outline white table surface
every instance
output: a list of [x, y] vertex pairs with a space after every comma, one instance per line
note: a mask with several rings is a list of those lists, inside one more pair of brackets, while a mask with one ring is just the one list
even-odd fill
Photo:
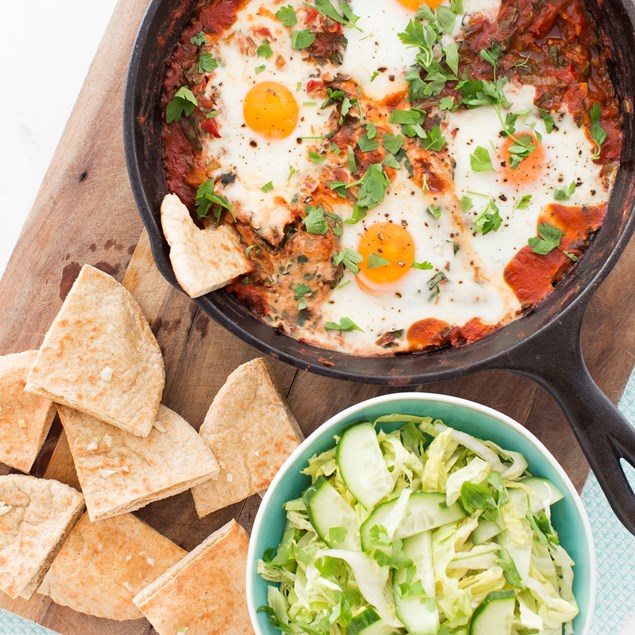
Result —
[[[27, 2], [2, 3], [0, 10], [0, 83], [4, 97], [0, 102], [0, 137], [3, 151], [0, 156], [0, 276], [4, 270], [79, 92], [88, 69], [117, 0], [64, 0], [58, 3], [47, 0], [31, 0]], [[620, 635], [635, 635], [635, 616], [622, 630]]]

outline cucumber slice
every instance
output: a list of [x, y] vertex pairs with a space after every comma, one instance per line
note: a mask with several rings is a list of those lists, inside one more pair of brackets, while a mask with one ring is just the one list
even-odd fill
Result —
[[497, 591], [489, 594], [475, 610], [470, 623], [469, 635], [511, 635], [516, 601], [514, 591]]
[[552, 482], [547, 479], [535, 477], [529, 477], [518, 481], [530, 489], [534, 492], [529, 497], [529, 506], [532, 512], [537, 513], [551, 506], [564, 498], [563, 494]]
[[385, 624], [373, 608], [368, 608], [355, 617], [348, 626], [346, 630], [347, 635], [390, 635], [395, 632], [395, 629]]
[[440, 626], [438, 608], [434, 598], [422, 595], [402, 597], [397, 591], [398, 585], [402, 584], [406, 581], [407, 573], [407, 569], [400, 569], [395, 572], [394, 579], [395, 588], [393, 593], [396, 613], [399, 619], [406, 628], [407, 632], [411, 635], [437, 635]]
[[[444, 494], [419, 492], [410, 495], [404, 516], [395, 533], [395, 538], [407, 538], [428, 530], [465, 518], [465, 512], [457, 503], [446, 507]], [[371, 528], [382, 525], [399, 498], [395, 498], [378, 505], [361, 527], [361, 536], [362, 546], [365, 550], [371, 548]]]
[[428, 596], [434, 597], [435, 593], [435, 581], [434, 566], [432, 550], [432, 535], [431, 531], [424, 531], [420, 533], [405, 539], [403, 543], [403, 550], [413, 563], [416, 569], [415, 579], [420, 580], [425, 591]]
[[304, 493], [304, 498], [307, 508], [310, 521], [318, 534], [330, 548], [339, 548], [360, 552], [359, 523], [355, 512], [346, 501], [326, 479], [321, 477]]
[[374, 428], [370, 423], [361, 423], [346, 430], [341, 437], [337, 446], [336, 458], [340, 473], [348, 489], [353, 495], [366, 509], [370, 509], [392, 492], [394, 485], [390, 474], [385, 463]]
[[478, 525], [472, 534], [472, 540], [475, 545], [483, 544], [488, 542], [501, 533], [501, 530], [495, 522], [481, 519]]

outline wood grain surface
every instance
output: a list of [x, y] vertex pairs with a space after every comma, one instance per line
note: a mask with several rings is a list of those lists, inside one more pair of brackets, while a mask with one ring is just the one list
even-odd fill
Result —
[[[0, 355], [38, 347], [82, 264], [90, 263], [120, 279], [137, 298], [156, 335], [164, 355], [167, 377], [163, 401], [198, 428], [215, 394], [232, 370], [259, 353], [212, 322], [187, 298], [170, 287], [157, 272], [132, 196], [125, 166], [121, 121], [125, 73], [135, 34], [146, 7], [146, 0], [120, 0], [11, 260], [0, 284]], [[448, 393], [485, 403], [515, 418], [532, 430], [554, 453], [579, 489], [585, 481], [589, 468], [563, 416], [547, 393], [529, 380], [508, 373], [482, 372], [450, 381], [428, 385], [417, 390]], [[631, 245], [593, 300], [584, 323], [584, 349], [591, 374], [614, 402], [619, 398], [633, 366], [635, 346], [635, 293], [629, 292], [635, 273], [635, 242]], [[273, 366], [306, 435], [336, 412], [358, 401], [396, 390], [333, 380], [303, 372], [272, 359]], [[256, 496], [201, 520], [196, 517], [190, 492], [151, 504], [137, 513], [139, 517], [189, 551], [233, 516], [250, 530], [260, 499]], [[140, 635], [154, 632], [145, 620], [121, 623], [91, 618], [55, 604], [37, 593], [30, 601], [13, 601], [0, 593], [0, 605], [65, 635]], [[60, 425], [56, 422], [31, 473], [78, 486], [72, 459]], [[0, 474], [10, 471], [0, 464]]]

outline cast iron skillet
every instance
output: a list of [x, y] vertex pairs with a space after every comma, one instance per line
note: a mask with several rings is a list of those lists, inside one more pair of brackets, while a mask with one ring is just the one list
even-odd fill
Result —
[[[589, 8], [613, 41], [615, 56], [612, 73], [625, 117], [623, 157], [606, 220], [583, 259], [535, 311], [470, 346], [423, 354], [411, 353], [390, 357], [360, 358], [304, 344], [274, 330], [253, 316], [230, 294], [221, 290], [195, 300], [200, 308], [234, 334], [256, 347], [299, 368], [336, 378], [371, 383], [404, 386], [442, 380], [485, 369], [508, 370], [528, 376], [545, 387], [559, 402], [617, 517], [635, 535], [635, 498], [620, 464], [620, 458], [635, 466], [635, 430], [593, 382], [582, 357], [580, 338], [582, 320], [591, 296], [618, 260], [635, 227], [635, 187], [633, 97], [635, 82], [635, 7], [630, 0], [603, 0], [600, 8], [589, 0]], [[136, 201], [150, 238], [157, 267], [172, 286], [179, 287], [169, 261], [169, 249], [160, 228], [159, 207], [166, 190], [162, 160], [160, 95], [168, 56], [195, 12], [196, 0], [153, 0], [141, 25], [132, 54], [125, 95], [124, 130], [127, 164]]]

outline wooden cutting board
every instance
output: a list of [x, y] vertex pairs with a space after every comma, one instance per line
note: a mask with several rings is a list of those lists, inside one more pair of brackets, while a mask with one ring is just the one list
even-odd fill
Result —
[[[82, 264], [88, 262], [121, 279], [137, 298], [156, 335], [164, 354], [167, 378], [163, 401], [198, 428], [217, 390], [237, 366], [259, 353], [219, 327], [162, 279], [153, 262], [147, 238], [137, 214], [127, 176], [122, 139], [122, 103], [126, 69], [134, 38], [148, 0], [120, 0], [15, 250], [0, 284], [0, 355], [38, 347]], [[526, 424], [552, 451], [580, 489], [589, 469], [560, 411], [547, 393], [529, 380], [506, 373], [486, 372], [418, 388], [425, 391], [448, 393], [485, 403]], [[632, 243], [591, 304], [585, 323], [584, 349], [591, 373], [613, 401], [619, 398], [632, 368], [635, 348], [635, 294], [628, 288], [635, 277], [635, 243]], [[336, 381], [307, 373], [273, 360], [275, 370], [306, 435], [326, 419], [351, 404], [395, 389]], [[189, 492], [148, 506], [138, 512], [138, 516], [189, 551], [233, 516], [249, 530], [260, 501], [257, 496], [201, 520], [197, 519]], [[29, 601], [13, 601], [0, 593], [0, 606], [66, 635], [140, 635], [155, 632], [145, 620], [120, 623], [83, 616], [37, 594]], [[57, 421], [31, 473], [78, 486], [73, 464], [61, 426]], [[0, 474], [9, 470], [0, 464]]]

